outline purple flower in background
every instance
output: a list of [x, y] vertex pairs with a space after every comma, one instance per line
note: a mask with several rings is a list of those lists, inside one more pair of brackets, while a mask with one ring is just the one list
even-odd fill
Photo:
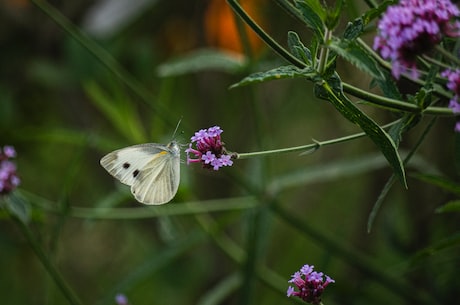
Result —
[[[224, 143], [221, 140], [221, 134], [223, 131], [218, 125], [207, 129], [202, 129], [195, 133], [191, 138], [191, 142], [188, 149], [186, 149], [187, 157], [187, 164], [201, 162], [204, 168], [217, 170], [221, 167], [226, 166], [231, 166], [233, 163], [231, 155], [228, 155], [224, 147]], [[194, 143], [197, 148], [192, 148]], [[195, 158], [190, 157], [191, 153]]]
[[129, 302], [127, 298], [124, 294], [117, 294], [115, 297], [115, 301], [117, 305], [129, 305]]
[[310, 265], [304, 265], [301, 269], [293, 274], [291, 279], [287, 282], [292, 283], [297, 287], [298, 291], [297, 292], [293, 286], [289, 286], [287, 290], [287, 297], [296, 296], [307, 302], [312, 304], [317, 305], [321, 303], [321, 296], [324, 290], [330, 283], [336, 282], [328, 276], [320, 272], [313, 271], [314, 266]]
[[[460, 91], [460, 69], [453, 70], [449, 69], [447, 69], [441, 73], [441, 76], [447, 78], [447, 82], [446, 87], [453, 92], [454, 96], [453, 97], [450, 101], [449, 104], [449, 108], [451, 108], [454, 113], [460, 113], [460, 105], [459, 101]], [[455, 128], [455, 132], [460, 132], [460, 122], [457, 122]]]
[[20, 180], [17, 174], [16, 170], [16, 166], [10, 159], [15, 157], [16, 153], [15, 149], [11, 146], [4, 146], [2, 150], [0, 147], [0, 195], [4, 195], [9, 193], [15, 189], [20, 183]]
[[410, 72], [413, 78], [417, 78], [419, 74], [416, 68], [416, 56], [424, 53], [432, 49], [435, 45], [439, 44], [444, 36], [456, 37], [460, 36], [460, 23], [453, 20], [460, 15], [459, 9], [448, 0], [401, 0], [399, 4], [390, 6], [382, 17], [378, 24], [378, 34], [375, 38], [373, 48], [381, 54], [382, 58], [390, 60], [392, 65], [392, 75], [397, 78], [403, 73]]

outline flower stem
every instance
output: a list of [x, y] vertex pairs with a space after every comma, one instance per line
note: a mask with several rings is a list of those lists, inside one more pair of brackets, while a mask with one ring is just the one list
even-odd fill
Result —
[[246, 12], [239, 4], [236, 0], [227, 0], [227, 2], [237, 15], [258, 35], [270, 48], [287, 61], [297, 67], [301, 68], [305, 68], [306, 64], [301, 61], [295, 57], [279, 44], [262, 29]]
[[[316, 151], [318, 149], [323, 146], [335, 144], [352, 140], [362, 137], [366, 136], [366, 133], [362, 132], [363, 133], [359, 133], [330, 140], [324, 141], [320, 141], [312, 140], [315, 142], [310, 144], [300, 146], [278, 149], [262, 151], [258, 152], [240, 153], [234, 153], [236, 159], [245, 159], [270, 155], [300, 151], [304, 151], [304, 154]], [[399, 122], [399, 120], [393, 122], [383, 126], [383, 128], [387, 128]]]
[[54, 265], [49, 259], [44, 250], [31, 231], [28, 226], [15, 215], [11, 214], [12, 219], [14, 219], [17, 224], [29, 243], [36, 255], [43, 265], [56, 284], [60, 289], [64, 296], [70, 304], [75, 305], [79, 305], [83, 304], [81, 301], [67, 283]]
[[440, 45], [436, 45], [435, 50], [441, 54], [446, 58], [454, 63], [459, 66], [460, 66], [460, 59], [458, 58], [454, 55], [449, 52], [441, 46]]
[[332, 36], [332, 31], [326, 27], [325, 31], [323, 44], [322, 44], [319, 58], [318, 73], [318, 74], [322, 75], [325, 71], [328, 58], [329, 54], [329, 49], [327, 46]]

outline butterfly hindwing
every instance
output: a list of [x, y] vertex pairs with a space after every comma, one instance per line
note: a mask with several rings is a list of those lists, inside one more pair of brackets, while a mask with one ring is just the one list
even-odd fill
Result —
[[132, 185], [131, 190], [136, 199], [141, 202], [147, 204], [162, 204], [170, 201], [176, 193], [179, 185], [180, 177], [180, 160], [178, 155], [166, 155], [166, 153], [152, 160], [139, 175], [138, 180]]

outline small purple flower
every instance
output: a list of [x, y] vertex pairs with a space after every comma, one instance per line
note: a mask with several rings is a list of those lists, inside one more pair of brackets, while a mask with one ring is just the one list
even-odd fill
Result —
[[[313, 271], [314, 267], [313, 265], [304, 265], [301, 269], [293, 274], [291, 278], [288, 282], [296, 285], [298, 291], [295, 291], [295, 288], [291, 286], [288, 287], [287, 292], [287, 297], [296, 296], [307, 302], [312, 304], [317, 305], [321, 303], [321, 296], [324, 290], [330, 283], [336, 282], [328, 276], [320, 272]], [[322, 279], [324, 275], [325, 279]]]
[[381, 54], [382, 58], [390, 60], [392, 64], [392, 73], [395, 78], [399, 78], [402, 73], [409, 72], [413, 78], [417, 78], [419, 74], [416, 68], [416, 56], [431, 50], [435, 45], [439, 44], [444, 36], [455, 37], [460, 36], [460, 23], [454, 19], [460, 16], [460, 12], [458, 8], [448, 0], [401, 0], [399, 4], [390, 6], [382, 17], [378, 24], [378, 34], [375, 38], [373, 48]]
[[[202, 129], [195, 133], [191, 138], [191, 142], [188, 149], [186, 149], [187, 157], [187, 164], [201, 162], [204, 168], [217, 170], [224, 166], [231, 166], [233, 163], [231, 155], [228, 155], [220, 136], [223, 131], [218, 125], [207, 129]], [[189, 155], [195, 155], [192, 157]], [[196, 148], [193, 147], [194, 144]]]
[[115, 297], [115, 301], [117, 305], [129, 305], [129, 302], [127, 298], [124, 294], [117, 294]]
[[15, 157], [16, 153], [15, 149], [11, 146], [4, 146], [2, 150], [0, 147], [0, 195], [4, 195], [9, 193], [15, 189], [20, 183], [20, 180], [17, 174], [16, 166], [10, 159]]
[[[459, 101], [460, 95], [460, 69], [453, 70], [449, 69], [447, 69], [441, 73], [441, 76], [447, 78], [447, 82], [446, 87], [454, 93], [453, 97], [450, 101], [449, 104], [449, 108], [451, 108], [453, 112], [457, 114], [460, 113], [460, 105]], [[454, 130], [457, 132], [460, 132], [460, 122], [457, 122]]]

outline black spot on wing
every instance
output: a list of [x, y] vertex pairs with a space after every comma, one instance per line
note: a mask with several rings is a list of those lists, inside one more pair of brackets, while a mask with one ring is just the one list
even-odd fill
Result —
[[126, 162], [123, 164], [123, 167], [124, 169], [128, 169], [130, 167], [130, 163]]
[[138, 176], [139, 172], [140, 171], [136, 169], [133, 173], [133, 177], [136, 178]]

